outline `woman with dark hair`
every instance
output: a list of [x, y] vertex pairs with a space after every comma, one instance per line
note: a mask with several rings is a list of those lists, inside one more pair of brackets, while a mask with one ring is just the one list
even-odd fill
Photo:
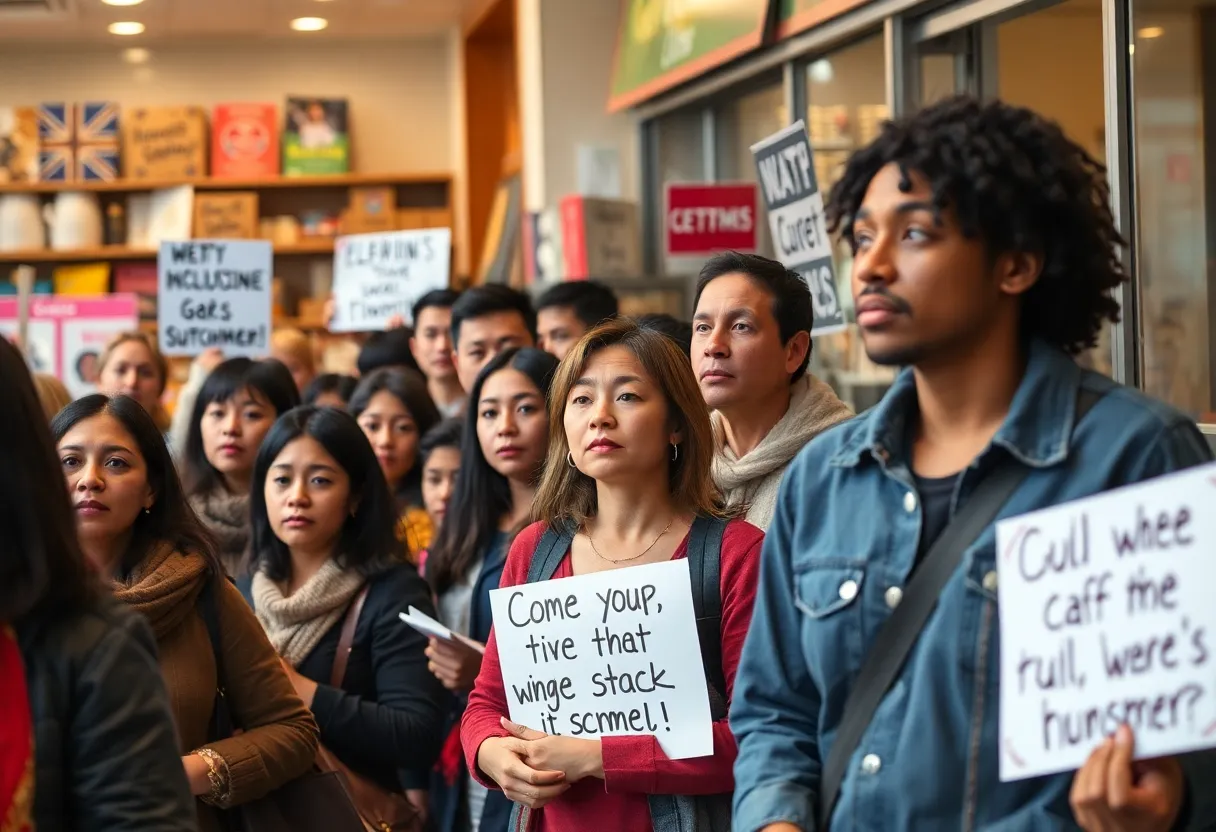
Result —
[[[316, 748], [316, 725], [294, 692], [250, 609], [224, 576], [206, 533], [186, 501], [167, 448], [149, 414], [131, 398], [96, 394], [76, 401], [58, 414], [51, 428], [76, 515], [77, 534], [87, 559], [111, 582], [116, 597], [151, 622], [161, 668], [170, 692], [181, 748], [192, 749], [181, 761], [197, 803], [202, 832], [223, 829], [223, 819], [216, 809], [230, 808], [260, 797], [309, 770]], [[210, 736], [216, 691], [222, 687], [241, 735], [225, 739]], [[225, 679], [219, 679], [205, 615], [209, 604], [218, 622]]]
[[337, 373], [325, 373], [315, 377], [308, 385], [302, 394], [302, 403], [319, 407], [333, 407], [341, 409], [346, 408], [359, 381], [353, 376]]
[[[546, 402], [558, 361], [550, 354], [534, 348], [518, 348], [501, 352], [483, 368], [470, 391], [464, 423], [463, 451], [453, 496], [437, 538], [427, 557], [427, 578], [437, 595], [441, 621], [449, 628], [476, 641], [485, 642], [490, 632], [492, 617], [489, 593], [498, 587], [510, 542], [529, 521], [538, 478], [545, 462], [549, 425]], [[432, 672], [460, 698], [449, 720], [450, 739], [432, 787], [440, 832], [505, 829], [511, 806], [500, 793], [491, 793], [470, 777], [460, 753], [459, 730], [465, 699], [481, 666], [481, 653], [459, 642], [431, 639], [428, 649]]]
[[[251, 504], [253, 572], [239, 581], [305, 705], [311, 708], [321, 728], [321, 743], [347, 767], [392, 792], [406, 791], [416, 807], [425, 811], [425, 778], [439, 751], [446, 694], [426, 669], [425, 639], [398, 619], [411, 605], [431, 615], [434, 609], [427, 586], [413, 566], [402, 561], [395, 531], [396, 509], [372, 448], [352, 416], [334, 409], [303, 406], [281, 416], [265, 439], [256, 461]], [[331, 675], [348, 619], [354, 626], [344, 673], [335, 685]]]
[[73, 518], [48, 427], [22, 355], [0, 337], [0, 457], [21, 475], [0, 479], [0, 525], [4, 530], [4, 545], [0, 547], [0, 827], [18, 830], [145, 830], [183, 832], [196, 829], [193, 804], [182, 768], [169, 701], [155, 658], [155, 644], [146, 622], [102, 591], [79, 549]]
[[194, 403], [184, 448], [184, 479], [190, 503], [214, 539], [223, 568], [230, 575], [240, 575], [248, 549], [250, 484], [255, 460], [262, 441], [278, 417], [300, 403], [295, 383], [287, 369], [276, 360], [255, 361], [241, 357], [222, 362], [206, 377]]
[[419, 447], [420, 464], [422, 471], [422, 503], [434, 528], [440, 528], [455, 490], [455, 485], [461, 462], [461, 438], [463, 430], [462, 419], [449, 418], [432, 427], [423, 437]]
[[[694, 759], [669, 760], [653, 734], [588, 738], [545, 733], [507, 720], [508, 706], [493, 633], [461, 727], [467, 766], [486, 786], [499, 789], [518, 806], [509, 828], [548, 832], [587, 829], [587, 818], [596, 818], [596, 830], [703, 830], [729, 827], [735, 744], [726, 718], [735, 674], [750, 618], [763, 533], [741, 519], [732, 519], [710, 475], [714, 446], [709, 414], [687, 358], [667, 336], [618, 319], [593, 329], [566, 355], [553, 384], [548, 460], [535, 502], [534, 516], [543, 519], [522, 532], [513, 544], [501, 579], [504, 586], [629, 568], [689, 557], [691, 576], [719, 575], [720, 619], [697, 613], [713, 719], [713, 755]], [[534, 552], [547, 552], [539, 573], [532, 572]]]
[[404, 543], [411, 562], [417, 562], [419, 553], [430, 544], [433, 533], [431, 522], [422, 504], [421, 485], [421, 466], [418, 460], [418, 439], [440, 421], [439, 413], [430, 397], [424, 377], [418, 372], [402, 368], [383, 368], [372, 372], [360, 382], [353, 395], [348, 408], [370, 441], [390, 489], [396, 498], [399, 518], [398, 537]]

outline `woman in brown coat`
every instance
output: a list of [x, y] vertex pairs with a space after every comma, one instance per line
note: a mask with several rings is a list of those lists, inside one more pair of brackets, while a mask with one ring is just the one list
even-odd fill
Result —
[[[317, 740], [316, 723], [297, 695], [257, 620], [237, 590], [224, 577], [205, 531], [187, 504], [166, 447], [150, 417], [131, 398], [93, 395], [75, 402], [57, 415], [51, 427], [74, 507], [81, 546], [92, 563], [112, 580], [117, 597], [144, 615], [153, 628], [181, 742], [184, 769], [196, 798], [202, 832], [217, 832], [224, 826], [214, 807], [231, 808], [260, 797], [306, 772], [313, 763]], [[219, 626], [226, 697], [238, 735], [218, 739], [211, 731], [218, 682], [215, 658], [202, 609], [207, 602], [208, 589]]]

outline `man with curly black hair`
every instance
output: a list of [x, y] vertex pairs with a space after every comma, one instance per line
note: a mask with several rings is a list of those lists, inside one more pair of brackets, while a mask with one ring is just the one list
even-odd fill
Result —
[[1022, 514], [1208, 461], [1212, 456], [1193, 422], [1167, 406], [1078, 366], [1075, 359], [1120, 312], [1111, 292], [1125, 281], [1103, 168], [1053, 124], [1025, 109], [959, 97], [884, 126], [879, 138], [852, 158], [830, 198], [829, 223], [854, 249], [852, 285], [861, 337], [872, 361], [906, 368], [876, 408], [813, 439], [788, 469], [767, 536], [753, 622], [735, 681], [731, 719], [739, 746], [734, 813], [735, 832], [813, 830], [971, 830], [1167, 830], [1216, 820], [1213, 754], [1133, 763], [1135, 711], [1116, 701], [1092, 734], [1078, 714], [1080, 737], [1062, 740], [1094, 752], [1081, 772], [1001, 783], [998, 719], [1000, 676], [994, 519]]

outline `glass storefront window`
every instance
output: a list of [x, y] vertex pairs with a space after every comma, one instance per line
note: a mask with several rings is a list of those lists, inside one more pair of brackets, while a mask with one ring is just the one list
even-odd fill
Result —
[[1143, 385], [1147, 393], [1173, 404], [1204, 423], [1216, 422], [1213, 371], [1216, 367], [1210, 324], [1216, 300], [1216, 212], [1209, 206], [1216, 198], [1216, 183], [1209, 181], [1206, 168], [1216, 149], [1216, 139], [1208, 136], [1207, 125], [1216, 119], [1216, 5], [1195, 0], [1136, 0], [1132, 5], [1132, 61], [1138, 269], [1143, 340]]
[[[718, 182], [757, 182], [755, 164], [750, 149], [752, 145], [790, 124], [783, 85], [779, 81], [753, 92], [733, 99], [719, 106], [715, 114], [715, 150]], [[758, 215], [757, 238], [757, 253], [767, 257], [775, 257], [770, 230], [762, 209]]]
[[663, 249], [665, 245], [666, 184], [674, 182], [707, 182], [705, 147], [703, 127], [703, 111], [699, 108], [676, 111], [661, 117], [655, 122], [658, 135], [658, 161], [659, 209], [656, 213], [656, 238], [659, 242], [664, 273], [673, 276], [695, 274], [700, 266], [699, 261], [685, 257], [668, 257]]
[[[806, 68], [808, 109], [806, 121], [815, 157], [815, 168], [820, 190], [826, 195], [839, 178], [851, 153], [869, 143], [877, 134], [882, 122], [889, 117], [885, 77], [885, 53], [882, 36], [875, 36], [812, 61]], [[876, 403], [894, 378], [895, 370], [873, 364], [867, 357], [856, 324], [850, 289], [851, 256], [847, 245], [839, 243], [835, 258], [838, 292], [849, 323], [847, 331], [816, 338], [813, 346], [811, 371], [834, 387], [839, 395], [859, 412]]]

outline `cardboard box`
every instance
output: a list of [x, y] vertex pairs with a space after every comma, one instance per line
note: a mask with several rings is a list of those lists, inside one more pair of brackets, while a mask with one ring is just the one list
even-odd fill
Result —
[[126, 178], [134, 180], [195, 178], [206, 175], [206, 160], [208, 139], [206, 115], [200, 107], [150, 107], [133, 110], [124, 117], [122, 124], [123, 146], [123, 170]]
[[395, 188], [388, 186], [376, 186], [374, 187], [353, 187], [349, 189], [349, 208], [351, 212], [366, 215], [392, 214], [396, 210], [395, 193]]
[[40, 144], [39, 160], [40, 178], [44, 181], [61, 182], [84, 181], [115, 181], [120, 173], [120, 104], [110, 101], [87, 101], [79, 104], [52, 102], [40, 104], [37, 108], [38, 129]]
[[194, 237], [216, 239], [256, 239], [259, 234], [259, 205], [257, 192], [235, 192], [196, 193], [194, 200]]
[[211, 175], [216, 178], [252, 178], [277, 176], [279, 172], [279, 121], [276, 105], [268, 103], [231, 103], [217, 105], [212, 113]]
[[428, 228], [429, 209], [411, 208], [405, 208], [396, 210], [396, 226], [397, 230], [414, 230]]
[[636, 278], [643, 274], [640, 216], [638, 206], [632, 202], [575, 196], [568, 196], [561, 201], [562, 228], [562, 248], [566, 277], [575, 279], [598, 278]]
[[40, 173], [40, 143], [37, 111], [30, 107], [0, 107], [0, 183], [26, 183], [38, 181]]
[[357, 213], [347, 208], [341, 215], [340, 226], [342, 235], [384, 232], [398, 230], [395, 213], [372, 214], [372, 215]]

